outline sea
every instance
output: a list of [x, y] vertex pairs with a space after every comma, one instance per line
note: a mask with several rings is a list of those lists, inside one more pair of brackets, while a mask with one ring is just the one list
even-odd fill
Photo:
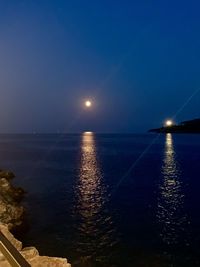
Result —
[[200, 266], [200, 135], [170, 134], [98, 134], [90, 132], [86, 132], [79, 134], [58, 134], [0, 135], [0, 168], [13, 171], [16, 175], [13, 184], [25, 189], [26, 193], [22, 203], [26, 209], [26, 226], [18, 235], [24, 246], [35, 246], [42, 255], [61, 257], [67, 258], [73, 267], [173, 267], [193, 267]]

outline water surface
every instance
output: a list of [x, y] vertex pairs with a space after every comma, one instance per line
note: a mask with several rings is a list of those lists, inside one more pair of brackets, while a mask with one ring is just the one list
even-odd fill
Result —
[[156, 136], [152, 135], [100, 135], [92, 133], [85, 133], [78, 135], [0, 135], [0, 152], [1, 168], [13, 170], [18, 177], [13, 181], [16, 185], [26, 188], [27, 194], [23, 203], [27, 209], [27, 217], [30, 228], [20, 236], [25, 245], [37, 246], [41, 254], [53, 256], [67, 257], [74, 266], [97, 266], [101, 267], [136, 266], [154, 266], [165, 267], [200, 266], [199, 248], [200, 244], [200, 193], [199, 169], [200, 155], [200, 135], [162, 135], [146, 150]]

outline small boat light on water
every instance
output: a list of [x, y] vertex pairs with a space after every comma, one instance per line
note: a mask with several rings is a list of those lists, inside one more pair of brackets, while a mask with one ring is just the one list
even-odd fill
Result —
[[170, 127], [174, 125], [172, 124], [174, 124], [172, 120], [166, 120], [165, 125], [166, 127]]

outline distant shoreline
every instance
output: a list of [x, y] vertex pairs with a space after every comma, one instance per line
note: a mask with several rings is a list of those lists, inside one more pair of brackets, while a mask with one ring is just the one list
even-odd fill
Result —
[[167, 126], [159, 127], [161, 128], [150, 129], [149, 132], [160, 133], [176, 133], [181, 134], [179, 133], [188, 134], [200, 134], [200, 119], [195, 119], [193, 120], [187, 121], [181, 122], [181, 123], [177, 125]]

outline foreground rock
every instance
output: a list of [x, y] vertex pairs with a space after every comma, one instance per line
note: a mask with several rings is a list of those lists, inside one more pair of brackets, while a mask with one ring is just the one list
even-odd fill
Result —
[[[40, 256], [38, 250], [34, 247], [28, 247], [22, 249], [22, 243], [13, 237], [10, 231], [23, 225], [24, 213], [25, 211], [23, 207], [20, 203], [25, 193], [23, 189], [14, 187], [11, 183], [11, 179], [14, 178], [14, 173], [0, 170], [0, 230], [7, 238], [16, 248], [29, 263], [32, 267], [72, 267], [67, 261], [67, 259], [50, 257], [44, 256]], [[5, 258], [0, 251], [0, 267], [10, 267], [10, 265]]]
[[[2, 224], [0, 224], [0, 230], [7, 238], [17, 249], [28, 262], [32, 267], [71, 267], [71, 266], [67, 261], [67, 259], [61, 258], [42, 256], [40, 256], [38, 250], [34, 247], [27, 247], [22, 249], [22, 243], [16, 239], [14, 237], [10, 232], [8, 229], [8, 225]], [[10, 267], [9, 263], [7, 261], [1, 252], [0, 253], [0, 266], [3, 267]]]
[[23, 221], [24, 209], [20, 204], [20, 202], [24, 195], [24, 190], [20, 188], [13, 187], [10, 180], [15, 176], [12, 172], [1, 171], [0, 169], [0, 223], [8, 224], [9, 225], [9, 229], [12, 229], [17, 227], [21, 225]]
[[10, 180], [14, 178], [15, 176], [13, 172], [8, 171], [0, 170], [0, 178], [7, 178], [5, 179]]

